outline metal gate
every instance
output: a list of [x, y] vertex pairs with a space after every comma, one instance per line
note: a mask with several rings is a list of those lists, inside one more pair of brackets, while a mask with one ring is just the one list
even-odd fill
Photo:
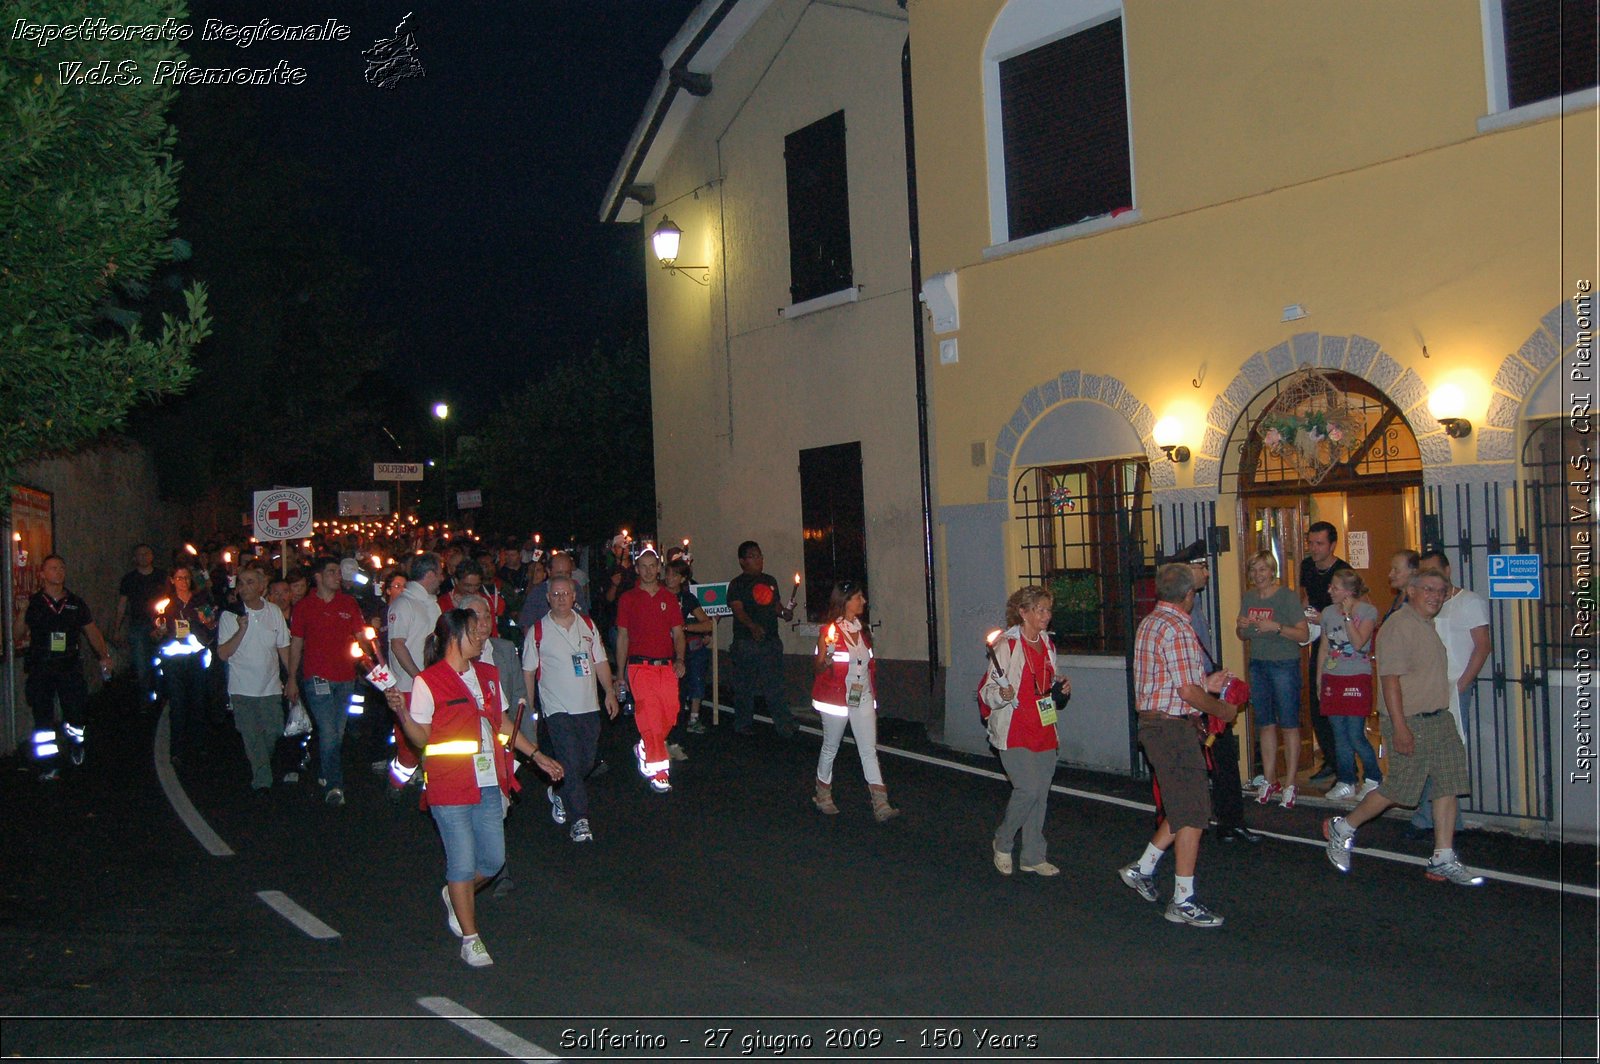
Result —
[[[1545, 495], [1559, 490], [1565, 511], [1564, 485], [1544, 485], [1532, 476], [1520, 493], [1497, 482], [1425, 487], [1422, 534], [1424, 549], [1443, 548], [1450, 559], [1453, 582], [1482, 596], [1489, 605], [1492, 655], [1462, 704], [1472, 796], [1463, 800], [1463, 809], [1485, 814], [1548, 821], [1554, 817], [1551, 700], [1547, 671], [1561, 667], [1559, 644], [1547, 629], [1547, 611], [1539, 601], [1489, 599], [1487, 556], [1502, 553], [1537, 553], [1546, 559], [1551, 530], [1540, 516], [1547, 512]], [[1513, 525], [1508, 536], [1504, 510], [1509, 498]]]

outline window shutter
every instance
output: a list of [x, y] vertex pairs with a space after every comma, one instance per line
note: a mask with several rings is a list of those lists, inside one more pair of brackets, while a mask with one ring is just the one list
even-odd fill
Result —
[[1502, 0], [1508, 106], [1516, 107], [1595, 86], [1597, 54], [1597, 0]]
[[797, 303], [851, 287], [853, 280], [850, 233], [844, 114], [842, 110], [785, 136], [785, 153], [791, 269], [791, 302]]

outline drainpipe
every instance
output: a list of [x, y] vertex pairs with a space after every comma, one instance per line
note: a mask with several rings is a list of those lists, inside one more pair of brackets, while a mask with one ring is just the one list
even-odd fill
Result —
[[931, 484], [926, 367], [923, 354], [924, 342], [923, 313], [919, 298], [921, 286], [920, 242], [914, 135], [911, 57], [908, 36], [902, 52], [902, 81], [911, 280], [910, 303], [913, 319], [915, 379], [922, 531], [928, 649], [928, 682], [930, 694], [935, 688], [939, 662], [938, 624], [931, 503]]

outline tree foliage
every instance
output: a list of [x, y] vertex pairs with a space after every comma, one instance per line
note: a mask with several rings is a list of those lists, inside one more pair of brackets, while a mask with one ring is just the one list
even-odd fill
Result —
[[641, 530], [655, 527], [655, 506], [649, 360], [645, 340], [637, 336], [622, 342], [596, 344], [588, 357], [559, 362], [533, 383], [507, 397], [485, 425], [462, 430], [473, 434], [474, 442], [452, 465], [460, 487], [482, 486], [485, 506], [477, 524], [494, 531], [541, 531], [549, 542], [598, 540], [616, 532], [618, 525]]
[[[0, 484], [11, 484], [20, 465], [40, 455], [70, 449], [120, 425], [136, 403], [184, 388], [192, 376], [190, 355], [209, 332], [205, 289], [197, 284], [184, 292], [185, 314], [162, 314], [158, 329], [147, 331], [140, 314], [123, 307], [148, 295], [148, 280], [161, 263], [183, 255], [183, 242], [173, 240], [178, 168], [171, 152], [176, 133], [165, 117], [177, 89], [150, 83], [157, 62], [183, 58], [174, 42], [56, 40], [44, 47], [13, 33], [0, 43], [0, 370]], [[104, 58], [134, 61], [145, 75], [142, 84], [64, 86], [59, 64], [78, 60], [89, 66]], [[152, 24], [187, 15], [183, 4], [166, 0], [108, 0], [93, 9], [112, 23]], [[19, 18], [38, 23], [76, 23], [84, 17], [82, 5], [33, 1], [7, 6], [8, 31]], [[9, 491], [0, 494], [0, 508], [8, 504]]]

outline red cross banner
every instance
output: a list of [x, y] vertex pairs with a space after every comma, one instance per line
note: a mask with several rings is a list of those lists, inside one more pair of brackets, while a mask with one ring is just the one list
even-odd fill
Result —
[[271, 541], [303, 538], [309, 535], [312, 527], [312, 489], [308, 487], [254, 492], [254, 534], [258, 540]]

